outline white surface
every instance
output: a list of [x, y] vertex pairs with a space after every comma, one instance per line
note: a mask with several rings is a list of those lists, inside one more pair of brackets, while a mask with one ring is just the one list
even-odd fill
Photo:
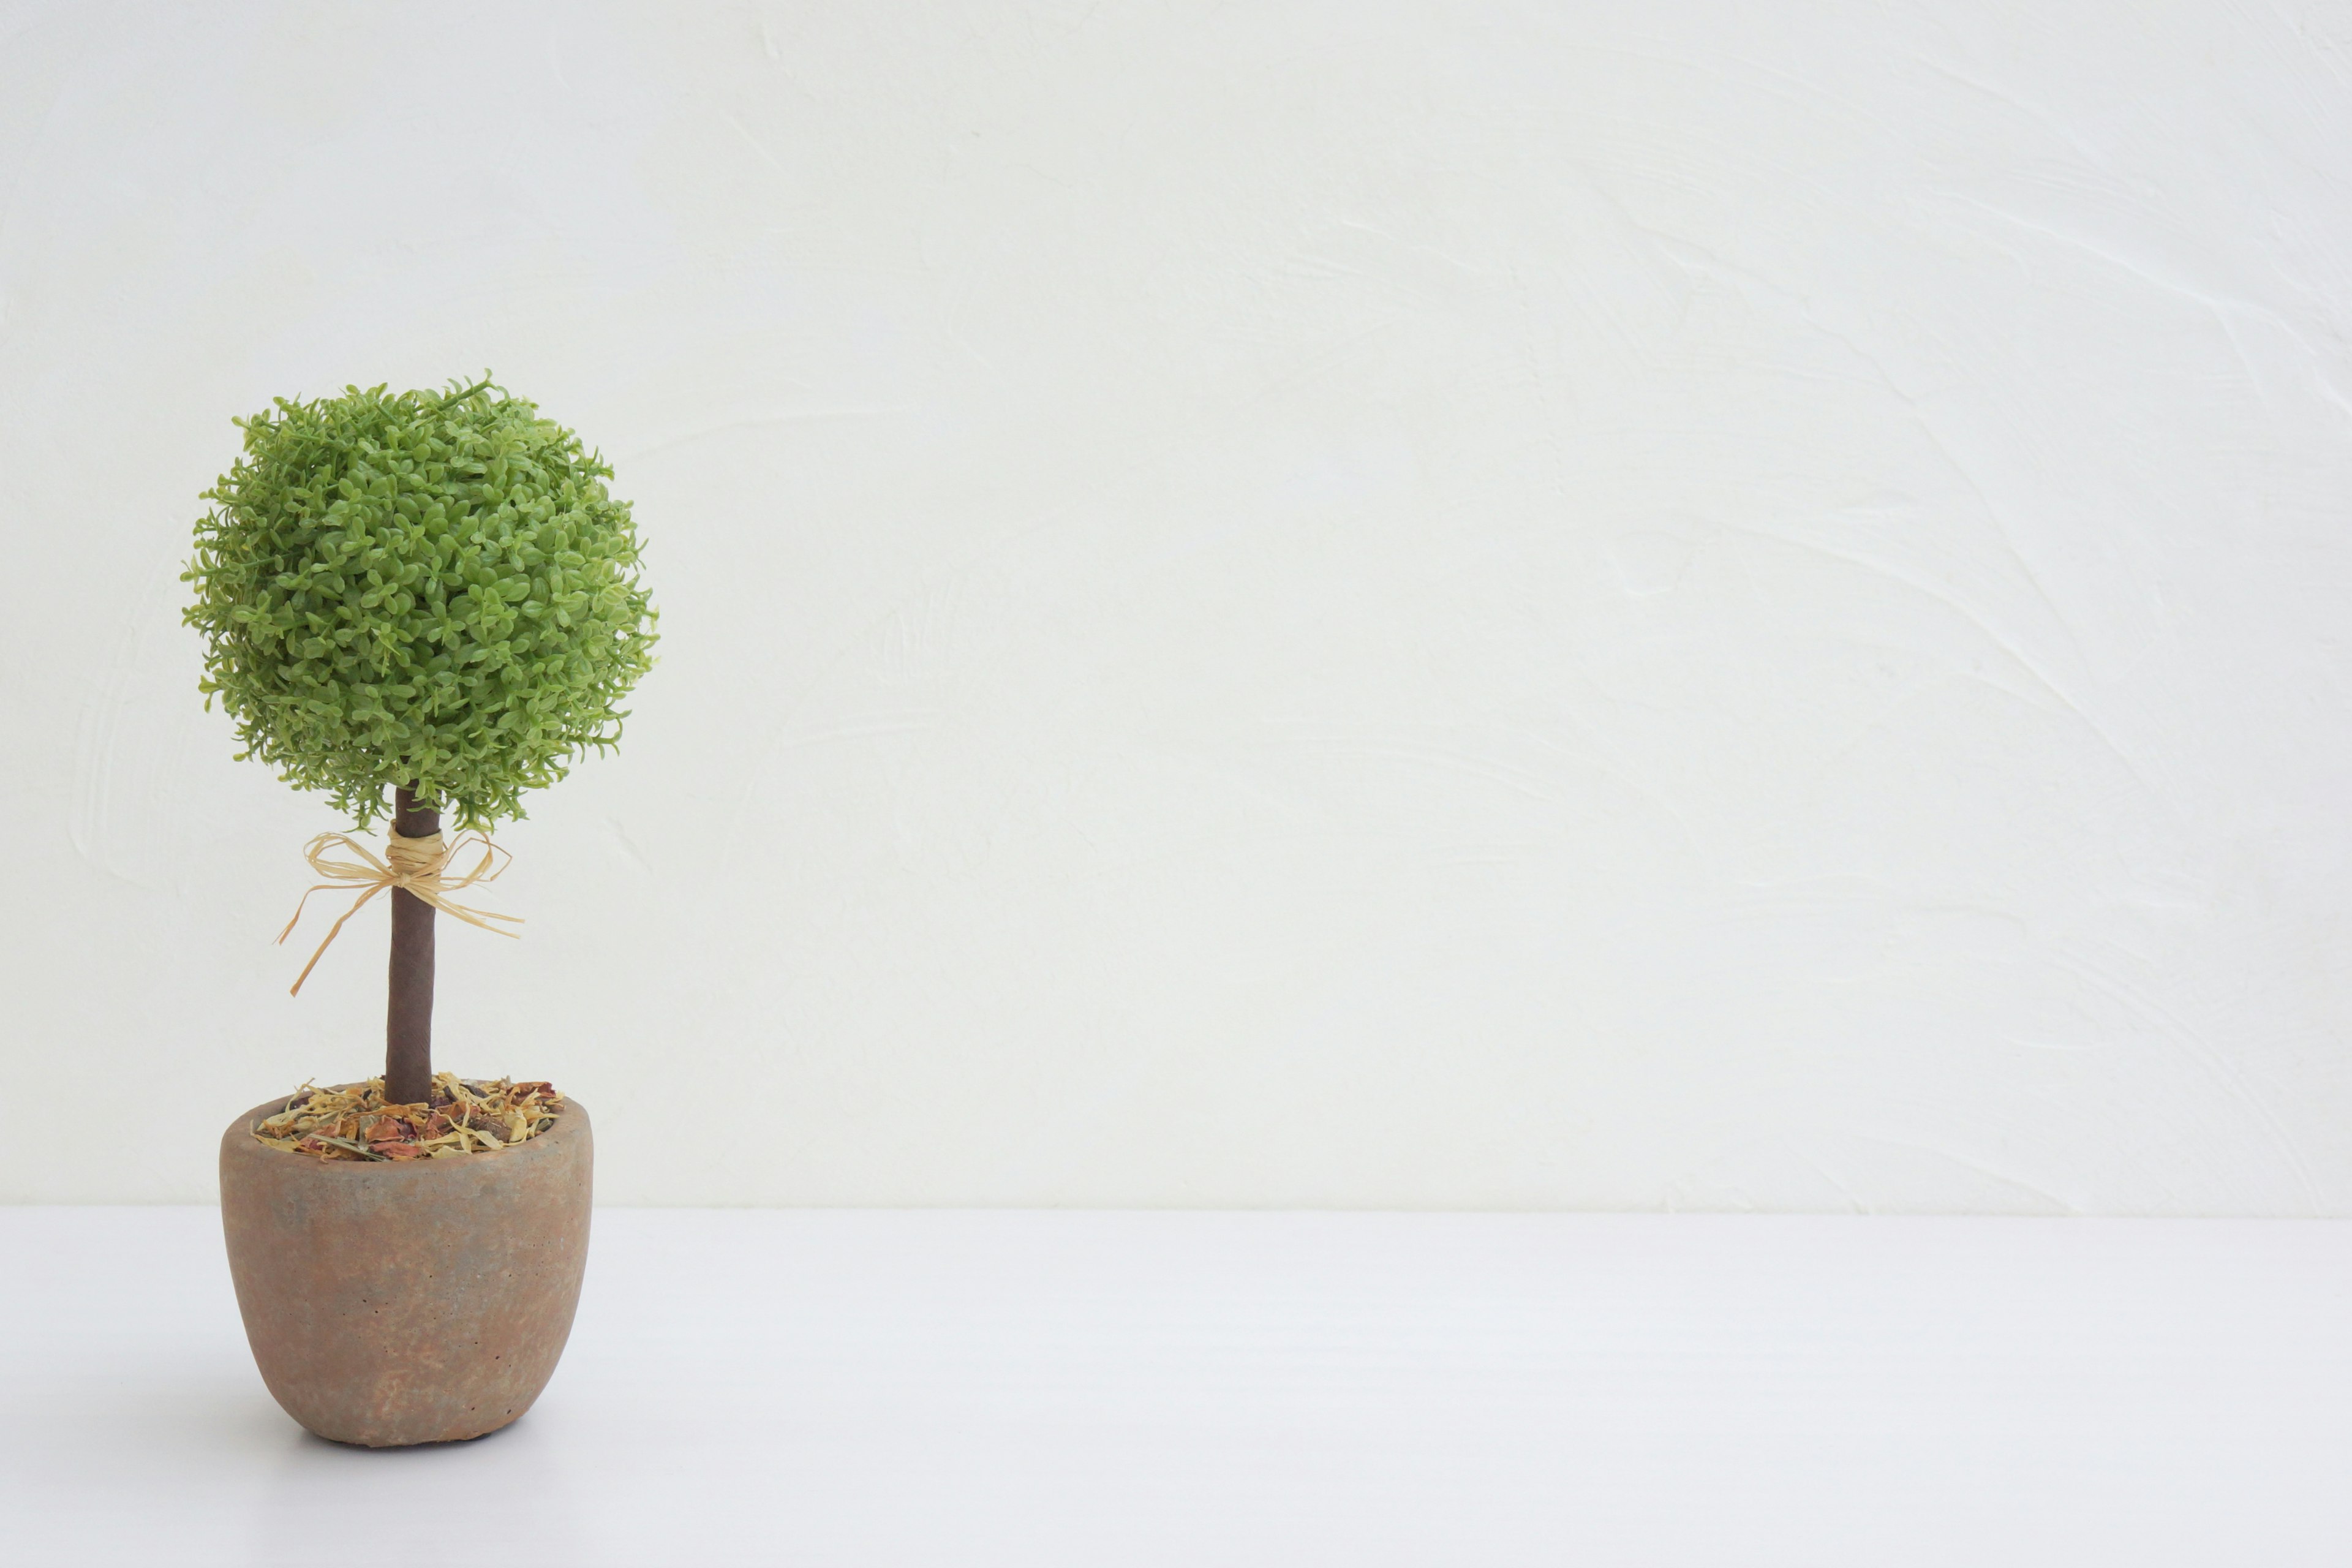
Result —
[[307, 1438], [271, 1405], [244, 1351], [211, 1210], [0, 1210], [0, 1247], [16, 1264], [0, 1318], [0, 1510], [10, 1563], [311, 1564], [394, 1550], [433, 1563], [778, 1563], [952, 1565], [1379, 1564], [1837, 1565], [2340, 1564], [2352, 1532], [2352, 1226], [2341, 1223], [1588, 1216], [600, 1211], [583, 1312], [556, 1382], [522, 1423], [474, 1445], [369, 1454]]
[[[121, 1160], [65, 1118], [18, 1122], [0, 1150], [0, 1198], [202, 1201], [221, 1121], [270, 1091], [366, 1068], [381, 1019], [381, 916], [356, 922], [298, 1004], [282, 994], [303, 954], [268, 946], [305, 879], [296, 851], [331, 818], [231, 755], [226, 720], [200, 710], [176, 581], [197, 500], [268, 395], [495, 370], [605, 448], [641, 514], [667, 640], [622, 752], [542, 798], [495, 906], [530, 918], [520, 945], [455, 931], [443, 947], [445, 1062], [553, 1078], [598, 1107], [610, 1196], [629, 1202], [2352, 1213], [2352, 27], [2342, 6], [1893, 4], [621, 5], [0, 5], [0, 709], [6, 1069], [20, 1083], [72, 1065], [201, 1108]], [[764, 1104], [769, 1137], [697, 1135], [709, 1081]]]

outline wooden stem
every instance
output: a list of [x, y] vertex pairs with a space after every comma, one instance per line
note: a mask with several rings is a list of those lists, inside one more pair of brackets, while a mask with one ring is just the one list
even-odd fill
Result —
[[[433, 1073], [431, 1042], [435, 964], [435, 908], [403, 889], [391, 892], [392, 924], [387, 1013], [385, 1095], [392, 1103], [420, 1103], [429, 1099]], [[394, 830], [405, 837], [425, 837], [439, 831], [438, 810], [417, 807], [412, 788], [396, 788]]]

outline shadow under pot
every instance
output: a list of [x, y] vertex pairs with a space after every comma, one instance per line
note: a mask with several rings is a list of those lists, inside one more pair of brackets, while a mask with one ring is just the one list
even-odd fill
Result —
[[475, 1438], [509, 1424], [530, 1408], [550, 1379], [570, 1333], [583, 1275], [591, 1217], [592, 1132], [584, 1108], [568, 1097], [553, 1129], [501, 1152], [398, 1162], [331, 1162], [260, 1144], [250, 1130], [284, 1103], [272, 1100], [236, 1119], [223, 1136], [220, 1157], [222, 1212], [235, 1289], [250, 1345], [268, 1389], [296, 1421], [322, 1438], [373, 1447]]

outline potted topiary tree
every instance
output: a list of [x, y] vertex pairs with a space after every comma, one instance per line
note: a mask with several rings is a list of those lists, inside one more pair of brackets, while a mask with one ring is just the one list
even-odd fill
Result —
[[243, 419], [244, 453], [212, 490], [187, 574], [196, 599], [184, 616], [205, 638], [206, 697], [222, 700], [244, 749], [299, 788], [320, 791], [361, 829], [389, 818], [383, 858], [340, 832], [313, 839], [308, 858], [330, 886], [358, 894], [296, 981], [296, 992], [351, 915], [383, 891], [392, 909], [384, 1076], [268, 1102], [232, 1122], [220, 1150], [224, 1224], [240, 1310], [264, 1380], [289, 1414], [324, 1437], [379, 1447], [481, 1436], [522, 1414], [553, 1372], [575, 1309], [587, 1239], [592, 1146], [585, 1110], [542, 1081], [471, 1079], [433, 1070], [432, 1026], [436, 910], [484, 927], [503, 920], [455, 897], [504, 868], [488, 829], [522, 814], [522, 793], [562, 778], [572, 760], [616, 742], [623, 697], [648, 668], [655, 636], [630, 508], [605, 489], [612, 471], [575, 437], [487, 380], [435, 392], [355, 389]]

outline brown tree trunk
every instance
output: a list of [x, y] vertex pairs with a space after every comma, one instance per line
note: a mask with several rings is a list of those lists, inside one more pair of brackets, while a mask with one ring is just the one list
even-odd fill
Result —
[[[385, 1096], [394, 1104], [423, 1102], [429, 1099], [432, 1076], [431, 1034], [435, 965], [435, 908], [402, 888], [391, 892], [392, 920], [386, 1043]], [[437, 810], [417, 807], [412, 789], [396, 788], [393, 830], [406, 837], [427, 837], [440, 830]]]

